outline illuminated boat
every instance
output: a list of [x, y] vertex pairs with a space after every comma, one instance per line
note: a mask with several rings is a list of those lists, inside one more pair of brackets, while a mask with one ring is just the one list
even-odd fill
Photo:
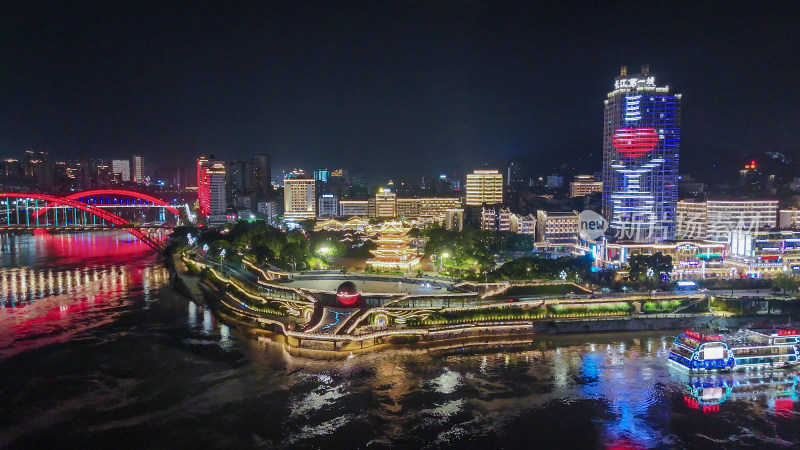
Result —
[[684, 370], [691, 372], [708, 372], [753, 369], [774, 369], [794, 366], [800, 363], [800, 352], [798, 352], [798, 342], [800, 338], [796, 329], [748, 329], [731, 334], [721, 335], [709, 335], [689, 330], [677, 336], [669, 353], [669, 361]]
[[761, 398], [774, 402], [779, 405], [783, 402], [789, 402], [794, 403], [797, 399], [798, 373], [779, 371], [753, 376], [729, 374], [711, 374], [698, 377], [693, 377], [684, 384], [686, 391], [684, 402], [690, 407], [707, 412], [719, 410], [719, 405], [729, 399], [744, 398], [748, 399]]

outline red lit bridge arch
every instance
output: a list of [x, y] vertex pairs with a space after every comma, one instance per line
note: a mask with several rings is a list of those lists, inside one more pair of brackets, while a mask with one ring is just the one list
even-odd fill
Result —
[[[62, 211], [62, 217], [65, 225], [72, 225], [79, 224], [82, 220], [84, 225], [87, 225], [87, 214], [92, 217], [95, 226], [95, 218], [99, 218], [103, 223], [108, 222], [111, 226], [123, 229], [155, 249], [163, 250], [164, 244], [148, 235], [142, 230], [122, 217], [98, 207], [65, 197], [36, 193], [6, 193], [0, 192], [0, 199], [6, 199], [0, 210], [0, 216], [5, 215], [5, 223], [0, 223], [0, 225], [7, 227], [47, 228], [58, 226], [58, 208], [52, 208], [56, 206], [71, 207], [72, 211], [66, 209]], [[49, 210], [53, 211], [55, 225], [51, 225]], [[14, 203], [13, 213], [11, 207], [12, 199]], [[78, 215], [77, 211], [82, 211], [82, 217]], [[72, 220], [68, 219], [70, 211], [72, 215]]]
[[[63, 197], [65, 199], [78, 201], [85, 204], [101, 207], [104, 206], [148, 206], [150, 205], [160, 207], [178, 216], [179, 211], [168, 203], [162, 200], [150, 195], [134, 191], [119, 189], [97, 189], [73, 193]], [[128, 198], [134, 200], [134, 205], [124, 205], [121, 203], [111, 202], [110, 198], [116, 199], [120, 197]], [[34, 213], [36, 217], [42, 214], [47, 210], [41, 209]], [[106, 202], [102, 203], [105, 197]], [[135, 203], [138, 199], [139, 203]]]

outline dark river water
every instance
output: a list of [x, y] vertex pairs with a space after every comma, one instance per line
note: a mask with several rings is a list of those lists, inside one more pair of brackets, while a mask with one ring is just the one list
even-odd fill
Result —
[[[431, 352], [395, 350], [332, 361], [295, 357], [270, 340], [249, 338], [219, 322], [210, 311], [179, 296], [170, 288], [167, 270], [151, 250], [120, 232], [2, 238], [0, 263], [0, 447], [19, 448], [390, 448], [683, 448], [799, 447], [800, 425], [794, 372], [691, 377], [667, 366], [666, 356], [674, 332], [632, 333], [536, 337], [531, 345], [488, 351], [455, 349]], [[692, 384], [706, 387], [701, 396], [689, 388]]]

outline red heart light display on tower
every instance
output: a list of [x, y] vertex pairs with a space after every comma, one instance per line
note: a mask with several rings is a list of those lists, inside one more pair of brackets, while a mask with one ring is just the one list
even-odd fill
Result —
[[651, 128], [620, 128], [615, 133], [612, 139], [613, 146], [626, 157], [637, 157], [642, 156], [650, 152], [658, 145], [659, 137], [655, 129]]

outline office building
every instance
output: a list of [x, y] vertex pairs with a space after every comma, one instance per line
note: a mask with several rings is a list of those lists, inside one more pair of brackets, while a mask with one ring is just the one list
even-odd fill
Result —
[[112, 172], [115, 177], [119, 177], [118, 181], [125, 182], [131, 182], [130, 160], [112, 160], [111, 167]]
[[369, 204], [367, 200], [340, 200], [339, 205], [339, 214], [342, 216], [350, 216], [369, 217]]
[[227, 162], [227, 203], [233, 205], [238, 205], [241, 198], [249, 198], [256, 188], [255, 184], [256, 180], [256, 168], [253, 161], [241, 160], [233, 160]]
[[595, 177], [591, 175], [576, 175], [570, 185], [570, 196], [574, 198], [586, 196], [598, 192], [602, 192], [603, 182], [595, 180]]
[[133, 174], [133, 182], [141, 184], [145, 184], [144, 171], [144, 158], [140, 155], [133, 155], [132, 160]]
[[546, 177], [545, 186], [552, 189], [557, 189], [563, 187], [564, 183], [564, 177], [557, 174], [553, 174]]
[[294, 177], [289, 177], [284, 180], [284, 217], [288, 220], [299, 220], [314, 219], [317, 214], [316, 193], [315, 179], [308, 177], [304, 178]]
[[277, 201], [273, 200], [257, 202], [257, 212], [265, 218], [270, 225], [276, 225], [278, 218], [281, 214], [280, 205]]
[[326, 183], [331, 172], [327, 169], [318, 169], [314, 171], [314, 179], [319, 182], [324, 183]]
[[323, 194], [319, 197], [318, 216], [326, 216], [335, 217], [339, 215], [339, 198], [331, 194]]
[[484, 204], [495, 204], [503, 202], [503, 175], [496, 170], [476, 170], [472, 173], [466, 175], [466, 206], [480, 206]]
[[671, 94], [669, 86], [657, 86], [654, 77], [645, 65], [640, 74], [628, 75], [626, 66], [622, 68], [620, 76], [616, 77], [614, 87], [605, 100], [603, 158], [603, 214], [619, 237], [639, 242], [657, 242], [675, 238], [675, 211], [678, 198], [678, 170], [680, 145], [681, 94]]

